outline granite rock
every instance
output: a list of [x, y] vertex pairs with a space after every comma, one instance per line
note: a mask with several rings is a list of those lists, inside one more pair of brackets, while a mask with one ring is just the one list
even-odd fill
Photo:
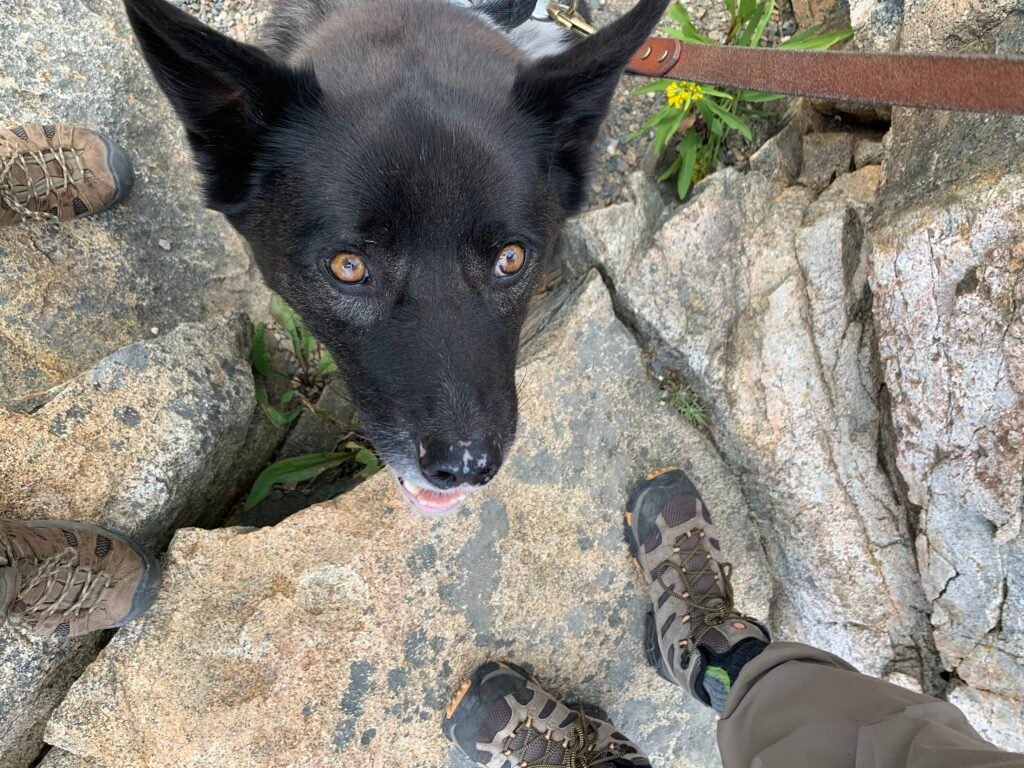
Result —
[[[923, 587], [942, 666], [965, 684], [952, 691], [951, 699], [965, 707], [977, 728], [1002, 746], [1021, 749], [1020, 713], [1024, 692], [1024, 541], [1021, 531], [1024, 505], [1024, 265], [1024, 118], [895, 110], [876, 221], [868, 233], [867, 249], [881, 369], [891, 416], [890, 439], [897, 489], [912, 515]], [[903, 35], [905, 47], [920, 50], [1017, 51], [1024, 42], [1024, 6], [1019, 2], [968, 3], [957, 0], [934, 0], [908, 6]], [[1016, 712], [1017, 733], [1006, 727]]]
[[305, 510], [270, 529], [181, 530], [169, 550], [164, 588], [151, 614], [117, 636], [74, 687], [47, 727], [48, 742], [99, 762], [118, 754], [119, 765], [176, 766], [266, 765], [468, 766], [440, 736], [440, 715], [451, 693], [476, 665], [489, 658], [507, 658], [530, 666], [555, 692], [580, 696], [606, 708], [619, 726], [648, 748], [656, 764], [703, 767], [718, 764], [712, 714], [659, 678], [644, 662], [642, 632], [646, 596], [623, 543], [622, 510], [628, 487], [649, 468], [675, 462], [691, 473], [717, 517], [724, 546], [734, 562], [739, 603], [755, 615], [768, 615], [770, 575], [740, 489], [706, 437], [660, 403], [635, 340], [614, 315], [601, 279], [591, 274], [579, 295], [554, 321], [519, 374], [523, 408], [519, 441], [500, 478], [456, 517], [434, 522], [409, 512], [391, 478], [383, 473], [334, 501]]
[[851, 170], [854, 150], [854, 138], [851, 134], [843, 132], [830, 132], [828, 133], [808, 133], [803, 138], [801, 174], [797, 182], [817, 192], [822, 192], [838, 177]]
[[[110, 525], [133, 536], [155, 550], [165, 546], [176, 526], [216, 521], [272, 453], [279, 436], [257, 415], [248, 355], [249, 321], [237, 317], [200, 324], [188, 324], [157, 340], [129, 345], [101, 361], [97, 367], [50, 395], [47, 401], [30, 413], [0, 410], [0, 432], [5, 444], [0, 456], [0, 509], [4, 516], [23, 519], [60, 518]], [[0, 628], [0, 680], [5, 681], [0, 713], [0, 765], [24, 767], [38, 754], [43, 723], [75, 677], [93, 657], [109, 632], [71, 641], [32, 641], [7, 626]]]
[[938, 202], [929, 209], [914, 208], [872, 233], [871, 275], [880, 358], [891, 407], [897, 466], [907, 499], [918, 519], [918, 555], [925, 592], [931, 602], [935, 641], [945, 666], [970, 685], [998, 694], [1024, 698], [1024, 538], [1020, 535], [1024, 502], [1020, 477], [1024, 474], [1024, 213], [1023, 175], [1010, 174], [996, 182], [963, 189], [957, 200]]
[[983, 738], [1010, 751], [1024, 753], [1024, 730], [1021, 726], [1024, 721], [1024, 703], [1019, 699], [1008, 698], [964, 686], [958, 686], [949, 694], [948, 699], [961, 710]]
[[245, 311], [259, 314], [265, 309], [267, 296], [241, 240], [218, 214], [205, 211], [184, 133], [135, 48], [121, 0], [64, 0], [59, 5], [7, 0], [0, 9], [0, 110], [5, 126], [26, 122], [68, 122], [107, 133], [128, 151], [136, 170], [136, 185], [126, 201], [104, 215], [66, 225], [32, 223], [0, 230], [0, 382], [0, 401], [50, 388], [79, 374], [119, 347], [168, 332], [180, 324]]
[[844, 176], [819, 198], [803, 186], [788, 187], [757, 172], [721, 171], [700, 184], [692, 202], [679, 208], [659, 231], [650, 250], [638, 256], [612, 248], [594, 249], [617, 297], [619, 309], [663, 358], [676, 364], [707, 406], [717, 445], [737, 472], [762, 528], [776, 583], [785, 587], [776, 594], [776, 627], [780, 637], [812, 643], [842, 655], [867, 673], [880, 675], [897, 667], [920, 680], [928, 665], [926, 603], [919, 584], [906, 511], [894, 496], [876, 455], [881, 416], [876, 398], [878, 383], [871, 365], [873, 342], [866, 264], [860, 259], [865, 214], [880, 178], [878, 166]]

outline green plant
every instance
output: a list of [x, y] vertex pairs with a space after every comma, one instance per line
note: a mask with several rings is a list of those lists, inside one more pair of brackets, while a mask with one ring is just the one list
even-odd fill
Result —
[[350, 463], [359, 468], [352, 473], [357, 477], [367, 478], [379, 471], [381, 467], [376, 454], [365, 446], [352, 441], [345, 443], [345, 450], [333, 452], [308, 454], [278, 461], [266, 467], [256, 479], [244, 503], [244, 508], [247, 512], [265, 499], [276, 484], [305, 482], [314, 478], [324, 471]]
[[[307, 482], [327, 470], [351, 465], [351, 476], [366, 478], [378, 472], [381, 466], [377, 456], [353, 431], [357, 425], [339, 423], [318, 409], [314, 402], [331, 375], [337, 372], [337, 366], [330, 353], [319, 344], [292, 309], [278, 295], [272, 294], [270, 309], [274, 322], [286, 340], [281, 354], [273, 355], [268, 344], [268, 326], [263, 323], [258, 324], [253, 335], [251, 354], [257, 403], [270, 423], [281, 428], [288, 427], [305, 410], [336, 424], [340, 430], [339, 442], [344, 441], [344, 449], [328, 452], [307, 454], [277, 461], [266, 467], [255, 480], [244, 503], [246, 512], [265, 499], [276, 484]], [[273, 391], [283, 390], [273, 403], [267, 385], [272, 382], [280, 384]]]
[[[267, 325], [261, 322], [257, 325], [252, 339], [251, 360], [254, 371], [258, 374], [255, 384], [257, 401], [266, 417], [276, 427], [286, 427], [298, 418], [304, 407], [312, 410], [309, 395], [322, 389], [328, 376], [338, 370], [330, 353], [319, 344], [292, 309], [277, 294], [271, 296], [271, 314], [277, 324], [288, 339], [293, 357], [287, 371], [278, 370], [266, 343]], [[275, 404], [271, 404], [266, 383], [274, 379], [287, 381], [286, 387]]]
[[[723, 90], [690, 82], [661, 79], [637, 89], [635, 95], [662, 91], [665, 98], [664, 104], [631, 139], [654, 129], [653, 152], [658, 156], [677, 134], [681, 135], [671, 164], [659, 177], [659, 181], [667, 181], [675, 177], [678, 197], [684, 199], [692, 185], [715, 170], [726, 138], [733, 130], [750, 142], [754, 136], [749, 121], [765, 114], [758, 105], [784, 98], [779, 95], [749, 91]], [[723, 0], [730, 16], [730, 25], [725, 37], [725, 45], [759, 47], [775, 7], [775, 0]], [[659, 30], [664, 34], [690, 44], [715, 45], [715, 41], [698, 31], [684, 5], [678, 1], [669, 8], [668, 18], [675, 25]], [[851, 29], [819, 34], [817, 28], [811, 28], [795, 35], [777, 47], [792, 50], [825, 50], [852, 37]]]
[[695, 426], [702, 427], [706, 426], [708, 422], [708, 416], [706, 408], [688, 386], [674, 378], [669, 378], [663, 381], [663, 398], [667, 403], [690, 423]]

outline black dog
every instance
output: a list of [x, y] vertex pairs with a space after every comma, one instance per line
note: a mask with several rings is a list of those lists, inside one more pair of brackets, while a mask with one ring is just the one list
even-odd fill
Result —
[[517, 417], [515, 374], [518, 338], [529, 300], [566, 218], [582, 209], [588, 182], [592, 147], [623, 68], [658, 22], [669, 0], [641, 0], [627, 15], [586, 39], [568, 46], [568, 33], [550, 23], [526, 19], [540, 37], [526, 35], [519, 0], [493, 0], [479, 8], [457, 6], [441, 0], [278, 0], [265, 33], [266, 49], [241, 44], [213, 31], [164, 0], [125, 0], [128, 14], [149, 66], [183, 122], [204, 179], [208, 206], [223, 213], [249, 242], [268, 285], [286, 300], [334, 355], [357, 400], [361, 420], [380, 454], [395, 471], [411, 504], [431, 515], [455, 509], [470, 489], [492, 479], [514, 439]]

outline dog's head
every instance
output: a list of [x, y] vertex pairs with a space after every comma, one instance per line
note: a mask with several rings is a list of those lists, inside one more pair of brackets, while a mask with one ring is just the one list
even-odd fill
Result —
[[315, 335], [332, 351], [355, 396], [362, 423], [384, 459], [398, 475], [412, 504], [434, 515], [456, 507], [470, 488], [487, 483], [497, 472], [514, 439], [517, 417], [515, 374], [518, 338], [528, 305], [565, 218], [584, 204], [592, 146], [624, 66], [660, 18], [668, 0], [643, 0], [623, 18], [561, 54], [529, 62], [501, 34], [462, 9], [427, 0], [391, 0], [358, 4], [315, 25], [286, 63], [211, 30], [164, 0], [125, 0], [130, 19], [150, 68], [183, 122], [203, 177], [209, 207], [222, 212], [250, 244], [266, 281], [299, 313]]

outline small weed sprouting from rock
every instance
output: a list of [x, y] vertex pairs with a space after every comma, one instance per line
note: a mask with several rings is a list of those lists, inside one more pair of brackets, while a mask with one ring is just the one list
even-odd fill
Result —
[[[273, 463], [266, 467], [256, 479], [244, 503], [247, 512], [265, 499], [276, 484], [305, 482], [327, 470], [350, 465], [353, 477], [368, 478], [382, 467], [376, 455], [356, 431], [358, 424], [341, 424], [318, 409], [315, 403], [330, 377], [338, 372], [337, 366], [329, 351], [323, 348], [304, 326], [301, 320], [281, 298], [274, 293], [271, 300], [271, 313], [277, 328], [269, 329], [264, 323], [259, 323], [253, 335], [251, 356], [257, 402], [268, 421], [276, 427], [288, 428], [305, 410], [338, 426], [342, 436], [343, 450], [296, 456]], [[267, 333], [272, 330], [285, 339], [277, 354], [272, 354], [267, 344]], [[274, 381], [281, 392], [272, 403], [267, 385]]]
[[[330, 375], [337, 372], [337, 367], [329, 351], [323, 348], [305, 328], [301, 320], [279, 296], [272, 294], [270, 309], [279, 333], [286, 337], [287, 343], [282, 345], [279, 356], [272, 355], [267, 345], [267, 325], [261, 322], [257, 325], [252, 338], [251, 362], [256, 376], [256, 398], [267, 419], [276, 427], [287, 427], [300, 415], [305, 407], [312, 409], [311, 402], [317, 398]], [[274, 405], [270, 401], [267, 384], [273, 381], [284, 384], [284, 389]]]
[[708, 426], [708, 414], [706, 409], [692, 390], [673, 373], [659, 376], [662, 393], [662, 401], [677, 412], [693, 426], [701, 428]]
[[[757, 106], [785, 97], [753, 91], [721, 90], [704, 85], [668, 79], [661, 79], [635, 90], [634, 95], [660, 92], [666, 102], [630, 139], [635, 139], [647, 131], [654, 129], [652, 151], [657, 157], [676, 135], [681, 135], [671, 164], [659, 177], [660, 182], [675, 178], [678, 197], [684, 200], [692, 185], [716, 170], [728, 132], [737, 132], [749, 143], [753, 136], [749, 120], [767, 115]], [[730, 16], [730, 26], [725, 35], [725, 45], [759, 48], [775, 6], [775, 0], [723, 0]], [[715, 41], [698, 31], [684, 5], [677, 1], [667, 11], [671, 26], [661, 29], [660, 33], [690, 44], [715, 45]], [[800, 32], [777, 47], [789, 50], [825, 50], [850, 38], [853, 32], [849, 28], [819, 35], [817, 27]]]

